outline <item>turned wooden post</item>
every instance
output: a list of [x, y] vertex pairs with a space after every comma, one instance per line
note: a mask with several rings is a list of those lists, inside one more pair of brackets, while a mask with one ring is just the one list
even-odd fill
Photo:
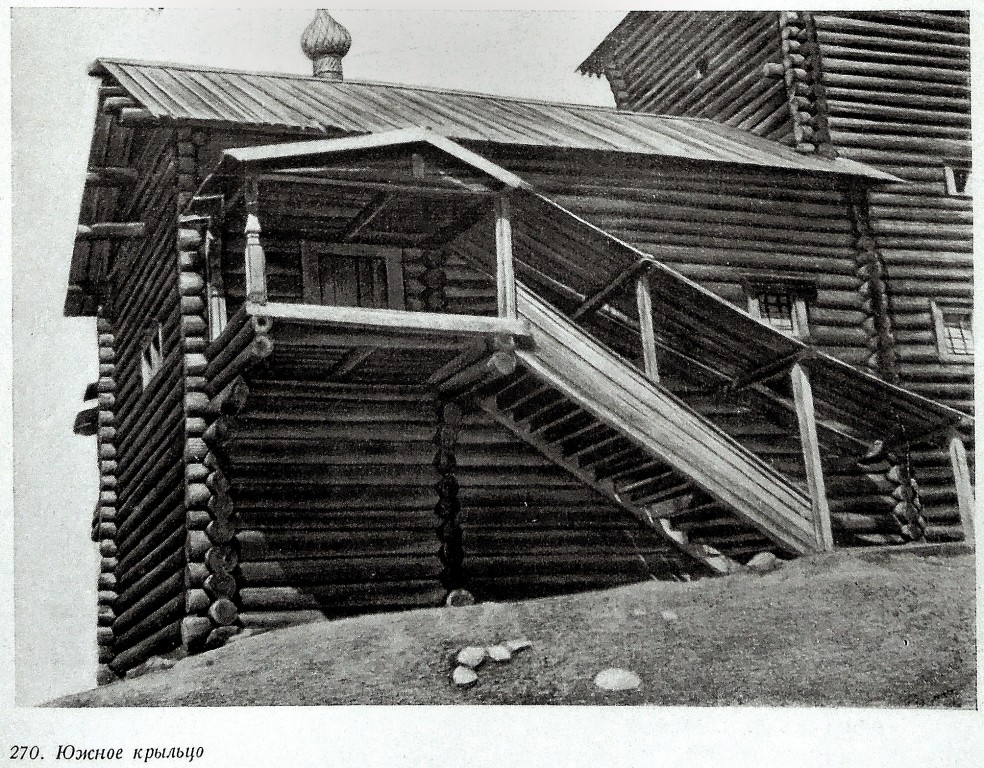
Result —
[[807, 370], [801, 363], [794, 363], [791, 370], [792, 389], [799, 427], [803, 455], [812, 510], [816, 543], [818, 551], [830, 551], [834, 549], [830, 513], [827, 499], [818, 441], [812, 390]]
[[974, 509], [975, 499], [966, 451], [960, 432], [953, 431], [949, 438], [949, 449], [958, 501], [958, 506], [961, 523], [964, 531], [965, 541], [972, 546], [975, 544], [974, 515]]
[[648, 273], [648, 268], [644, 267], [637, 278], [636, 293], [645, 375], [655, 383], [659, 383], [660, 379], [656, 354], [656, 349], [652, 302]]
[[497, 274], [498, 312], [500, 317], [517, 318], [517, 305], [516, 284], [513, 261], [512, 235], [509, 197], [505, 194], [498, 194], [495, 199]]
[[246, 297], [248, 301], [260, 304], [267, 304], [267, 296], [265, 255], [260, 240], [261, 227], [258, 216], [258, 186], [255, 179], [249, 177], [246, 181], [245, 196], [247, 215], [245, 230], [246, 238], [245, 257]]

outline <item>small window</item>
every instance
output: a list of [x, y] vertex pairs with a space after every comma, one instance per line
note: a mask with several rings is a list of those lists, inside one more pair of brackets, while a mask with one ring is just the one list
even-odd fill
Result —
[[964, 167], [944, 165], [945, 184], [947, 193], [952, 196], [969, 196], [971, 187], [971, 169], [968, 167]]
[[754, 286], [749, 290], [749, 313], [765, 321], [778, 330], [788, 335], [803, 339], [809, 336], [807, 297], [805, 293], [796, 291], [793, 287], [784, 285]]
[[141, 366], [142, 382], [144, 389], [148, 386], [162, 366], [163, 333], [161, 324], [158, 322], [155, 329], [149, 332], [141, 356]]
[[972, 316], [972, 308], [965, 306], [951, 306], [943, 305], [932, 302], [931, 306], [936, 334], [938, 348], [941, 360], [960, 362], [972, 362], [974, 353], [974, 342]]

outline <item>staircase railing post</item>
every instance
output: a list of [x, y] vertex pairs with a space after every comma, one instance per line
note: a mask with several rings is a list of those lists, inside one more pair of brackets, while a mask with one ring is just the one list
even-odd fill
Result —
[[495, 198], [497, 277], [498, 311], [499, 317], [510, 318], [517, 318], [517, 293], [513, 259], [513, 252], [510, 202], [507, 193], [499, 193]]
[[636, 285], [636, 294], [639, 319], [644, 368], [645, 375], [655, 383], [659, 383], [660, 379], [656, 351], [655, 330], [654, 326], [652, 300], [648, 272], [648, 266], [644, 265], [638, 275]]
[[247, 213], [245, 228], [246, 241], [245, 258], [246, 297], [248, 301], [260, 304], [266, 304], [268, 300], [265, 255], [260, 240], [261, 227], [258, 216], [259, 204], [258, 186], [255, 177], [246, 177], [244, 195]]
[[974, 547], [975, 541], [974, 518], [974, 508], [975, 500], [966, 449], [962, 437], [958, 431], [954, 430], [949, 436], [949, 450], [958, 501], [958, 509], [966, 543]]
[[813, 395], [808, 371], [800, 362], [793, 364], [790, 372], [794, 402], [798, 420], [801, 443], [811, 504], [816, 546], [819, 551], [830, 551], [834, 550], [830, 513], [826, 492], [818, 441]]

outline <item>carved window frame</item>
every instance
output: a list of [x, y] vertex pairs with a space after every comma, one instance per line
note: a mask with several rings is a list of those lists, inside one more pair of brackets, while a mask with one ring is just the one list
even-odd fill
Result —
[[[747, 300], [747, 310], [749, 314], [785, 334], [803, 341], [810, 341], [809, 307], [816, 297], [816, 287], [812, 280], [792, 277], [777, 276], [764, 278], [757, 277], [745, 277], [742, 281]], [[771, 322], [763, 308], [763, 299], [768, 296], [775, 296], [781, 301], [785, 301], [789, 304], [791, 329], [782, 328]]]

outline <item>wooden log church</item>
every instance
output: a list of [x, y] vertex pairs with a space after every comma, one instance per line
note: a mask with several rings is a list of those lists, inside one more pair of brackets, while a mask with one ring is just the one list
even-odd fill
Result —
[[582, 67], [610, 78], [618, 110], [342, 79], [350, 34], [322, 10], [301, 37], [315, 70], [310, 77], [111, 59], [92, 64], [100, 95], [64, 312], [97, 318], [99, 372], [74, 431], [96, 436], [101, 489], [91, 528], [102, 554], [97, 635], [101, 682], [111, 681], [155, 653], [216, 647], [240, 631], [360, 612], [442, 605], [452, 593], [499, 601], [648, 579], [687, 579], [728, 572], [761, 551], [789, 557], [834, 547], [970, 539], [973, 502], [966, 438], [971, 428], [969, 245], [966, 18], [904, 13], [896, 20], [813, 14], [630, 14]]

